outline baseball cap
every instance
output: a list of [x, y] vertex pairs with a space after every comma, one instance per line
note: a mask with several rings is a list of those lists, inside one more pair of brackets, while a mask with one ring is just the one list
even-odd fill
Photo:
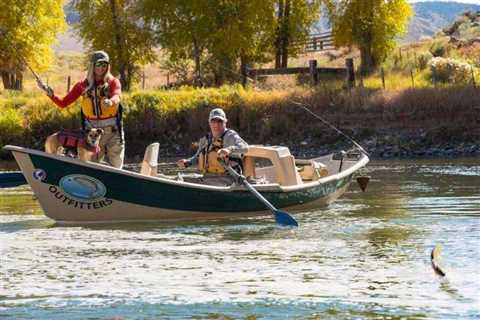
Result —
[[220, 108], [216, 108], [212, 110], [211, 111], [209, 115], [209, 121], [211, 121], [213, 119], [218, 119], [223, 121], [227, 121], [226, 115], [224, 111]]
[[104, 51], [95, 51], [92, 56], [92, 61], [93, 63], [100, 62], [105, 62], [109, 63], [109, 58], [108, 54]]

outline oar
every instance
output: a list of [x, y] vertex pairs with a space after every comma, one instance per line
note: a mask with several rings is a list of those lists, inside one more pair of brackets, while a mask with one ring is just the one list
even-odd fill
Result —
[[245, 177], [234, 170], [230, 165], [226, 164], [223, 160], [218, 160], [228, 172], [233, 177], [240, 183], [244, 185], [253, 195], [272, 211], [276, 222], [281, 225], [286, 226], [294, 226], [298, 227], [298, 223], [291, 215], [284, 211], [277, 209], [266, 199], [249, 183]]

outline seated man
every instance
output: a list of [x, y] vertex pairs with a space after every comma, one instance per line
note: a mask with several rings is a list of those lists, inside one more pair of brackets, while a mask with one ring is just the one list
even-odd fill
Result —
[[216, 108], [211, 111], [209, 115], [209, 120], [210, 132], [204, 137], [200, 139], [197, 152], [190, 158], [177, 161], [177, 166], [183, 168], [197, 164], [200, 170], [204, 174], [202, 181], [203, 183], [222, 186], [230, 185], [235, 181], [230, 176], [226, 175], [226, 171], [218, 159], [228, 160], [228, 164], [232, 166], [236, 171], [241, 171], [241, 161], [244, 155], [248, 150], [248, 144], [233, 130], [226, 128], [227, 120], [225, 113], [222, 109]]

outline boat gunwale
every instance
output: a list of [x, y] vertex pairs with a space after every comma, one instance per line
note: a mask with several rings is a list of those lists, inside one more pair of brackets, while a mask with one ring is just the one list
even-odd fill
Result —
[[[175, 180], [158, 176], [148, 176], [132, 171], [117, 168], [104, 164], [80, 160], [59, 155], [51, 154], [42, 151], [11, 145], [6, 145], [2, 149], [16, 152], [30, 154], [50, 158], [64, 162], [104, 171], [115, 173], [151, 181], [189, 188], [211, 191], [231, 192], [242, 191], [246, 191], [246, 187], [235, 185], [226, 187], [201, 184]], [[345, 170], [311, 182], [290, 186], [282, 186], [277, 183], [261, 184], [254, 184], [256, 190], [268, 192], [292, 192], [304, 189], [308, 189], [320, 185], [327, 183], [333, 180], [338, 180], [348, 176], [367, 164], [369, 160], [367, 156], [362, 153], [362, 157], [358, 160], [356, 160], [354, 165]]]

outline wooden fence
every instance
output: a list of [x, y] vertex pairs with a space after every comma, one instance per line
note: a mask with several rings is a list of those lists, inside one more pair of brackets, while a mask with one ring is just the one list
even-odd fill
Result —
[[254, 79], [260, 76], [279, 75], [302, 74], [310, 74], [311, 84], [314, 85], [318, 84], [320, 75], [345, 76], [347, 84], [350, 88], [355, 86], [355, 79], [353, 59], [350, 58], [345, 60], [345, 68], [333, 68], [317, 67], [317, 60], [309, 60], [309, 67], [280, 68], [253, 69], [247, 68], [242, 71], [243, 79], [242, 84], [246, 86], [248, 79]]
[[326, 32], [311, 34], [308, 37], [305, 41], [298, 41], [293, 43], [293, 46], [300, 47], [301, 51], [306, 53], [309, 52], [317, 52], [332, 49], [334, 49], [334, 43], [331, 31]]

